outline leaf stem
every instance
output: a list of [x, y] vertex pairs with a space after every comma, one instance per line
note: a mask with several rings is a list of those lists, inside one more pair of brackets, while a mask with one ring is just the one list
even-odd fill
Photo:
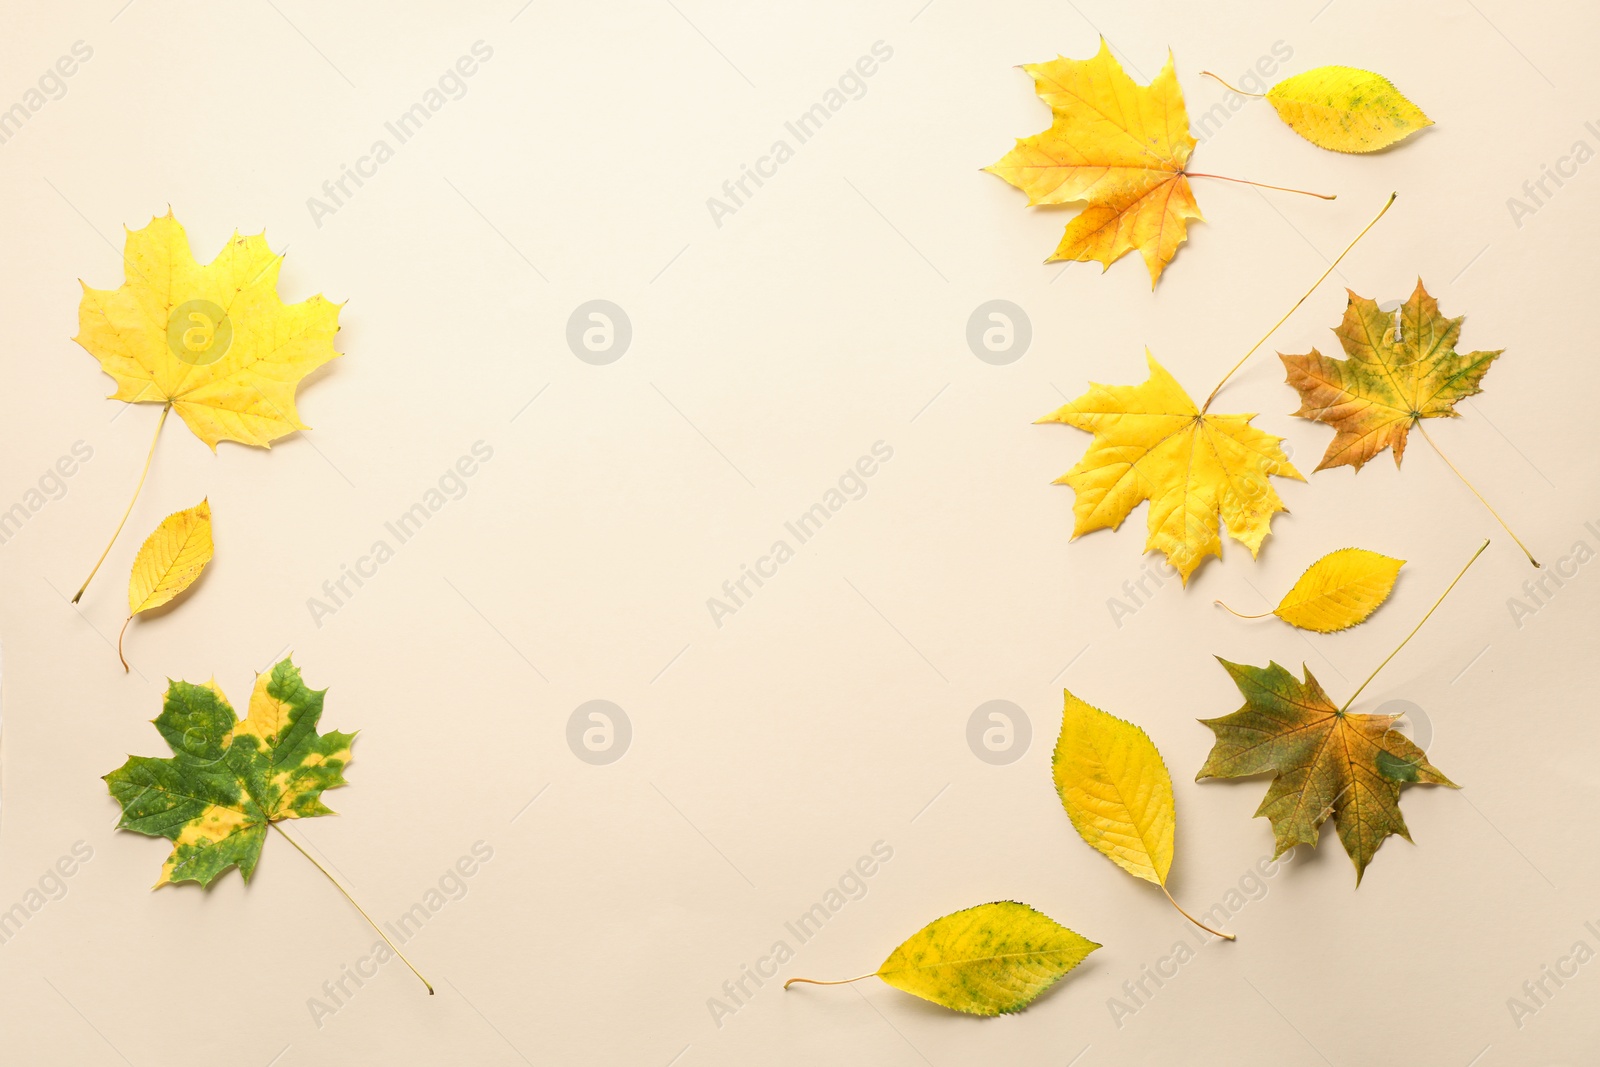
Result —
[[1486, 539], [1464, 566], [1455, 578], [1413, 629], [1361, 684], [1339, 710], [1342, 715], [1366, 687], [1399, 652], [1420, 629], [1437, 609], [1449, 593], [1488, 546], [1490, 542]]
[[1238, 612], [1219, 600], [1214, 600], [1214, 604], [1223, 608], [1241, 619], [1257, 619], [1264, 618], [1275, 613], [1270, 611], [1254, 615], [1249, 615]]
[[1236, 935], [1216, 930], [1201, 922], [1182, 908], [1171, 895], [1164, 885], [1160, 885], [1162, 891], [1174, 908], [1192, 923], [1201, 929], [1218, 937], [1231, 941], [1236, 941]]
[[1324, 194], [1296, 188], [1279, 186], [1226, 176], [1207, 173], [1185, 172], [1185, 176], [1191, 178], [1209, 178], [1249, 185], [1261, 188], [1310, 196], [1331, 201], [1337, 198], [1336, 194]]
[[1332, 272], [1351, 250], [1383, 216], [1394, 202], [1398, 194], [1392, 192], [1390, 197], [1384, 206], [1366, 227], [1353, 239], [1333, 262], [1329, 264], [1328, 268], [1284, 316], [1278, 320], [1227, 373], [1209, 395], [1201, 409], [1201, 414], [1205, 413], [1224, 384], [1309, 297]]
[[395, 953], [427, 988], [429, 995], [434, 995], [434, 988], [371, 917], [351, 895], [331, 872], [297, 841], [279, 826], [276, 821], [267, 823], [288, 841], [334, 884], [345, 897], [379, 934]]
[[1201, 74], [1212, 78], [1222, 84], [1236, 95], [1263, 98], [1265, 94], [1251, 93], [1237, 89], [1219, 76], [1210, 71], [1202, 71]]
[[107, 556], [124, 526], [138, 497], [149, 471], [161, 430], [172, 406], [169, 401], [163, 408], [154, 433], [146, 460], [133, 495], [109, 542], [86, 579], [71, 601], [74, 605], [78, 602]]
[[120, 659], [124, 667], [125, 673], [129, 673], [130, 668], [123, 652], [123, 639], [127, 628], [134, 616], [130, 613], [119, 632], [117, 643], [117, 651]]
[[822, 985], [840, 985], [849, 984], [876, 976], [876, 972], [844, 980], [825, 981], [799, 977], [794, 977], [787, 980], [783, 987], [786, 991], [792, 984], [799, 983]]
[[1424, 438], [1447, 465], [1477, 498], [1497, 521], [1523, 552], [1533, 566], [1542, 569], [1542, 565], [1535, 559], [1528, 548], [1511, 529], [1505, 521], [1483, 496], [1439, 448], [1436, 443], [1428, 433], [1420, 420], [1413, 420], [1413, 424], [1422, 434]]

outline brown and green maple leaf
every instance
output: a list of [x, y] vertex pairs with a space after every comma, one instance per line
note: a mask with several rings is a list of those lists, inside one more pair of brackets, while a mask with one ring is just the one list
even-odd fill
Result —
[[1303, 682], [1274, 662], [1264, 669], [1219, 659], [1245, 697], [1244, 707], [1228, 716], [1201, 721], [1217, 735], [1214, 747], [1196, 779], [1241, 777], [1270, 772], [1274, 777], [1256, 816], [1266, 816], [1273, 826], [1277, 856], [1300, 844], [1316, 846], [1320, 825], [1332, 816], [1341, 841], [1356, 867], [1358, 885], [1368, 864], [1387, 836], [1395, 834], [1411, 840], [1399, 806], [1401, 787], [1414, 783], [1456, 785], [1430, 764], [1424, 752], [1393, 726], [1399, 715], [1352, 714], [1335, 705], [1306, 667]]
[[1316, 470], [1342, 465], [1361, 466], [1387, 448], [1392, 448], [1397, 467], [1401, 464], [1409, 430], [1425, 418], [1458, 417], [1454, 404], [1481, 391], [1481, 381], [1501, 351], [1456, 352], [1463, 318], [1445, 318], [1419, 279], [1411, 298], [1401, 307], [1399, 318], [1381, 310], [1374, 301], [1351, 292], [1342, 324], [1335, 330], [1348, 359], [1326, 357], [1315, 349], [1304, 355], [1280, 355], [1287, 371], [1287, 382], [1301, 394], [1302, 405], [1295, 415], [1332, 426], [1337, 432]]

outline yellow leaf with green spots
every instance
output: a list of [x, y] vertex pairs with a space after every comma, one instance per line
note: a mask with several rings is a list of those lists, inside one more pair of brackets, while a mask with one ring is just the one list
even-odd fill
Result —
[[153, 721], [175, 755], [169, 758], [130, 756], [122, 767], [105, 776], [110, 792], [124, 810], [118, 828], [170, 839], [174, 845], [156, 885], [187, 881], [208, 885], [234, 865], [248, 881], [255, 869], [270, 823], [333, 813], [321, 800], [322, 791], [347, 784], [342, 772], [350, 760], [354, 733], [317, 732], [325, 693], [306, 688], [297, 669], [287, 657], [267, 674], [258, 676], [245, 719], [240, 720], [215, 683], [170, 682], [161, 714]]
[[[1025, 904], [1005, 900], [965, 909], [931, 922], [894, 950], [874, 974], [886, 983], [921, 998], [958, 1011], [984, 1016], [1019, 1012], [1101, 945], [1081, 936]], [[793, 977], [784, 986], [799, 982], [815, 984], [840, 984]]]
[[1385, 77], [1368, 71], [1344, 66], [1324, 66], [1287, 78], [1271, 88], [1265, 95], [1283, 121], [1308, 141], [1322, 148], [1345, 153], [1363, 153], [1379, 150], [1397, 142], [1433, 122]]
[[212, 526], [208, 500], [203, 500], [198, 506], [168, 515], [146, 540], [136, 556], [130, 576], [129, 593], [129, 614], [118, 639], [118, 651], [126, 672], [128, 665], [122, 654], [122, 637], [134, 616], [167, 604], [194, 583], [213, 556]]

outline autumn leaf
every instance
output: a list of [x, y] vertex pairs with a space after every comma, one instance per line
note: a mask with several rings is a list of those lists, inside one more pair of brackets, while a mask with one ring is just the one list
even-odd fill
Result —
[[[173, 847], [154, 886], [192, 881], [207, 887], [234, 866], [248, 883], [256, 868], [269, 828], [275, 830], [317, 866], [354, 905], [355, 901], [333, 875], [279, 825], [281, 821], [334, 814], [321, 800], [324, 791], [346, 785], [343, 770], [349, 764], [354, 734], [318, 730], [325, 692], [308, 689], [289, 657], [258, 677], [245, 716], [241, 721], [214, 681], [202, 685], [171, 681], [155, 725], [175, 755], [165, 758], [130, 756], [124, 765], [103, 777], [123, 812], [117, 828], [169, 839]], [[396, 955], [412, 966], [391, 942]]]
[[1037, 94], [1053, 109], [1052, 126], [1041, 134], [1018, 140], [1015, 148], [987, 170], [1027, 193], [1031, 206], [1084, 202], [1088, 205], [1069, 224], [1051, 260], [1099, 261], [1105, 267], [1136, 248], [1142, 253], [1153, 285], [1186, 237], [1187, 219], [1203, 219], [1184, 170], [1195, 144], [1174, 70], [1172, 55], [1149, 86], [1139, 86], [1123, 70], [1102, 37], [1097, 55], [1083, 62], [1062, 57], [1046, 63], [1025, 65], [1023, 69], [1034, 79]]
[[1384, 839], [1394, 833], [1411, 840], [1399, 807], [1400, 788], [1408, 783], [1453, 785], [1403, 733], [1392, 728], [1399, 715], [1351, 714], [1336, 707], [1306, 667], [1302, 681], [1274, 662], [1264, 669], [1219, 659], [1245, 697], [1245, 706], [1228, 716], [1201, 721], [1217, 735], [1214, 747], [1196, 778], [1234, 778], [1270, 772], [1274, 779], [1256, 814], [1272, 821], [1277, 856], [1300, 844], [1316, 846], [1320, 826], [1329, 816], [1335, 820], [1340, 840], [1356, 867], [1358, 883]]
[[1233, 936], [1205, 926], [1182, 909], [1165, 887], [1174, 856], [1175, 808], [1170, 777], [1156, 746], [1140, 728], [1088, 704], [1066, 690], [1062, 728], [1052, 761], [1053, 777], [1059, 797], [1075, 829], [1086, 842], [1133, 876], [1158, 885], [1174, 907], [1204, 930], [1232, 941]]
[[122, 654], [122, 637], [134, 616], [167, 604], [194, 583], [213, 556], [212, 525], [208, 499], [198, 505], [168, 516], [146, 540], [136, 556], [130, 576], [129, 595], [129, 614], [118, 637], [118, 652], [126, 672], [129, 664]]
[[343, 776], [355, 735], [337, 732], [317, 733], [325, 692], [307, 689], [291, 660], [285, 659], [265, 675], [258, 675], [246, 717], [241, 721], [216, 685], [171, 681], [156, 727], [176, 754], [170, 758], [130, 756], [126, 764], [104, 778], [124, 810], [119, 828], [171, 839], [175, 844], [156, 885], [195, 880], [205, 887], [235, 865], [247, 882], [253, 873], [271, 822], [333, 814], [321, 801], [322, 791], [347, 784]]
[[[1463, 317], [1445, 318], [1419, 278], [1413, 294], [1393, 316], [1381, 310], [1374, 301], [1347, 290], [1349, 298], [1343, 321], [1335, 331], [1347, 358], [1324, 357], [1316, 348], [1303, 355], [1279, 354], [1287, 372], [1287, 381], [1300, 395], [1303, 404], [1294, 415], [1331, 426], [1336, 432], [1316, 470], [1349, 465], [1357, 470], [1386, 449], [1392, 449], [1397, 468], [1401, 465], [1410, 430], [1416, 428], [1437, 452], [1438, 447], [1423, 424], [1424, 419], [1459, 417], [1455, 404], [1482, 391], [1481, 382], [1502, 350], [1457, 352]], [[1526, 546], [1441, 451], [1440, 455], [1538, 567]]]
[[[1025, 904], [1003, 900], [965, 909], [931, 922], [894, 950], [874, 974], [886, 983], [918, 997], [957, 1011], [986, 1016], [1019, 1012], [1101, 945], [1082, 937]], [[865, 975], [842, 982], [826, 982], [794, 977], [785, 982], [785, 989], [796, 983], [831, 985], [859, 981], [874, 975]]]
[[232, 236], [216, 259], [202, 267], [192, 256], [184, 229], [170, 212], [141, 230], [127, 232], [124, 255], [125, 281], [115, 291], [83, 287], [77, 342], [96, 358], [116, 383], [115, 400], [169, 405], [212, 450], [223, 439], [265, 447], [278, 437], [306, 428], [297, 415], [294, 392], [303, 376], [339, 355], [332, 346], [340, 308], [319, 295], [286, 306], [275, 291], [282, 257], [270, 251], [263, 235]]
[[1218, 659], [1245, 697], [1244, 706], [1230, 715], [1200, 721], [1215, 733], [1214, 745], [1196, 780], [1270, 774], [1273, 780], [1255, 815], [1270, 819], [1276, 843], [1275, 858], [1301, 844], [1315, 847], [1322, 823], [1333, 817], [1341, 842], [1355, 866], [1358, 886], [1376, 851], [1390, 834], [1411, 839], [1399, 806], [1401, 789], [1408, 784], [1455, 785], [1429, 762], [1424, 752], [1393, 726], [1401, 715], [1356, 714], [1348, 710], [1366, 687], [1422, 627], [1489, 544], [1485, 540], [1420, 621], [1341, 706], [1336, 706], [1306, 667], [1300, 680], [1273, 661], [1265, 669]]
[[[1305, 571], [1273, 611], [1257, 615], [1239, 615], [1251, 619], [1274, 615], [1293, 626], [1322, 633], [1331, 633], [1357, 625], [1369, 617], [1389, 596], [1404, 561], [1359, 548], [1346, 548], [1325, 555]], [[1239, 616], [1233, 609], [1217, 600], [1219, 605]]]
[[[191, 253], [185, 231], [170, 212], [142, 229], [127, 232], [124, 253], [125, 280], [116, 290], [98, 290], [82, 284], [77, 341], [116, 382], [112, 399], [163, 406], [134, 495], [137, 500], [168, 413], [175, 412], [212, 451], [223, 439], [263, 447], [291, 432], [308, 428], [298, 417], [294, 396], [301, 379], [339, 354], [333, 347], [340, 307], [317, 295], [297, 304], [283, 304], [276, 291], [282, 257], [270, 251], [263, 234], [231, 237], [213, 262], [200, 266]], [[134, 505], [131, 501], [104, 552], [72, 601], [77, 602], [113, 545]]]
[[1038, 422], [1063, 423], [1095, 435], [1082, 460], [1054, 483], [1069, 485], [1075, 493], [1073, 538], [1107, 526], [1115, 530], [1139, 503], [1149, 500], [1147, 549], [1161, 550], [1185, 582], [1207, 556], [1221, 556], [1220, 525], [1255, 556], [1269, 532], [1272, 515], [1286, 509], [1268, 479], [1275, 476], [1304, 480], [1279, 446], [1282, 439], [1250, 426], [1253, 415], [1204, 414], [1180, 385], [1147, 351], [1150, 378], [1138, 386], [1110, 386], [1092, 383], [1088, 392]]
[[[1138, 85], [1127, 75], [1102, 37], [1098, 53], [1089, 60], [1058, 59], [1022, 67], [1034, 80], [1036, 93], [1052, 110], [1052, 124], [1045, 132], [1017, 140], [1014, 149], [986, 170], [1026, 193], [1032, 206], [1084, 203], [1082, 211], [1069, 222], [1051, 261], [1098, 261], [1105, 268], [1136, 248], [1143, 256], [1153, 286], [1186, 238], [1188, 219], [1204, 220], [1190, 187], [1190, 178], [1221, 176], [1194, 174], [1186, 169], [1195, 145], [1170, 51], [1163, 68], [1147, 86]], [[1304, 192], [1276, 186], [1262, 186], [1292, 192]]]
[[1283, 121], [1308, 141], [1322, 148], [1345, 153], [1363, 153], [1379, 150], [1397, 142], [1433, 122], [1385, 77], [1368, 71], [1344, 66], [1323, 66], [1288, 78], [1273, 86], [1265, 96]]
[[1481, 381], [1503, 350], [1456, 352], [1463, 318], [1446, 319], [1419, 279], [1411, 298], [1399, 309], [1398, 319], [1380, 310], [1376, 302], [1350, 291], [1343, 322], [1335, 331], [1348, 359], [1325, 357], [1315, 348], [1305, 355], [1281, 355], [1289, 384], [1301, 394], [1302, 405], [1295, 415], [1332, 426], [1337, 432], [1316, 470], [1348, 464], [1358, 469], [1387, 448], [1392, 448], [1397, 467], [1401, 464], [1409, 430], [1425, 418], [1458, 417], [1454, 404], [1481, 391]]

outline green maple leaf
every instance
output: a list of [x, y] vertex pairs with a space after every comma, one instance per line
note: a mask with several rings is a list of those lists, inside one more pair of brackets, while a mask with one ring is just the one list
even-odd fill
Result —
[[162, 712], [153, 722], [175, 754], [172, 758], [130, 756], [122, 767], [103, 777], [123, 812], [118, 828], [170, 839], [175, 844], [155, 886], [191, 880], [205, 886], [236, 865], [247, 882], [256, 867], [269, 825], [280, 820], [334, 814], [321, 800], [322, 791], [347, 784], [341, 772], [350, 760], [354, 733], [317, 733], [325, 692], [308, 689], [289, 657], [265, 675], [258, 675], [245, 719], [240, 720], [214, 681], [203, 685], [170, 680]]
[[1316, 846], [1320, 824], [1333, 816], [1341, 841], [1356, 867], [1358, 885], [1368, 863], [1389, 834], [1411, 839], [1398, 805], [1402, 786], [1413, 782], [1454, 786], [1403, 733], [1391, 728], [1399, 715], [1352, 714], [1336, 707], [1306, 667], [1303, 682], [1274, 662], [1264, 669], [1219, 659], [1245, 697], [1245, 706], [1230, 715], [1201, 721], [1217, 735], [1214, 747], [1196, 778], [1232, 778], [1271, 772], [1275, 776], [1256, 815], [1270, 818], [1279, 856], [1299, 844]]

